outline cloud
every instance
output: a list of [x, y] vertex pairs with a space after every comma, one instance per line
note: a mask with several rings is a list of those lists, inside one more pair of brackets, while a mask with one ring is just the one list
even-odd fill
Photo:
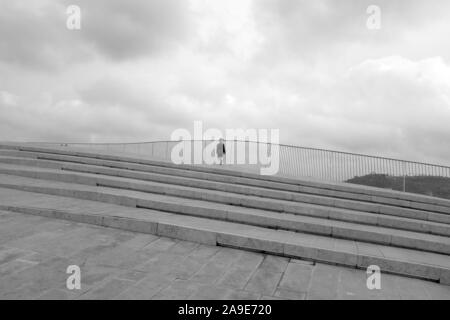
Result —
[[41, 1], [37, 2], [0, 0], [0, 61], [26, 69], [35, 69], [39, 71], [54, 71], [65, 65], [66, 63], [76, 61], [87, 54], [84, 47], [77, 47], [75, 53], [72, 46], [72, 40], [68, 35], [65, 26], [65, 12], [63, 7], [59, 3], [55, 2]]
[[425, 159], [432, 161], [434, 157], [439, 157], [439, 161], [448, 163], [449, 153], [446, 147], [450, 142], [448, 124], [450, 117], [450, 67], [439, 57], [415, 61], [399, 56], [392, 56], [383, 58], [367, 60], [355, 66], [339, 79], [334, 86], [327, 88], [327, 98], [315, 97], [314, 101], [325, 106], [314, 112], [315, 116], [328, 125], [322, 134], [333, 132], [328, 138], [330, 146], [339, 145], [349, 150], [411, 158], [419, 161]]
[[[265, 35], [264, 47], [262, 51], [265, 63], [272, 63], [281, 59], [301, 59], [311, 64], [317, 63], [317, 59], [327, 64], [329, 68], [347, 67], [354, 64], [355, 59], [363, 60], [396, 54], [421, 59], [438, 54], [450, 60], [450, 45], [441, 43], [441, 39], [446, 39], [450, 34], [446, 12], [450, 9], [450, 2], [443, 0], [437, 0], [432, 3], [422, 0], [399, 0], [395, 1], [383, 0], [374, 1], [368, 0], [348, 0], [344, 1], [322, 0], [315, 1], [303, 0], [263, 0], [254, 2], [255, 18], [258, 30]], [[375, 5], [381, 9], [381, 30], [369, 30], [365, 25], [370, 15], [366, 11], [369, 5]], [[335, 58], [340, 58], [335, 65]], [[424, 45], [418, 46], [418, 42]]]
[[[95, 59], [100, 55], [119, 61], [163, 53], [176, 48], [186, 39], [190, 31], [190, 17], [187, 8], [188, 2], [172, 0], [130, 0], [126, 2], [119, 0], [100, 0], [96, 1], [78, 0], [74, 1], [66, 0], [59, 2], [44, 0], [30, 2], [21, 0], [14, 1], [0, 0], [0, 61], [11, 63], [23, 68], [33, 68], [41, 71], [54, 72], [58, 71], [69, 64], [80, 63]], [[81, 30], [67, 30], [66, 21], [68, 17], [66, 10], [69, 5], [79, 5], [81, 12]]]
[[[99, 0], [95, 1], [79, 0], [74, 2], [81, 8], [82, 20], [82, 28], [80, 32], [82, 38], [95, 47], [102, 53], [108, 57], [117, 60], [130, 59], [163, 52], [185, 40], [189, 33], [190, 27], [187, 2], [174, 0], [130, 0], [125, 2], [120, 0]], [[66, 0], [68, 4], [73, 2]]]
[[[382, 30], [375, 31], [366, 29], [367, 7], [372, 1], [349, 0], [341, 3], [329, 0], [233, 0], [222, 2], [202, 0], [178, 1], [173, 0], [131, 1], [108, 0], [90, 1], [6, 1], [0, 0], [0, 135], [7, 140], [96, 141], [145, 141], [169, 138], [172, 131], [178, 128], [192, 129], [194, 120], [203, 120], [205, 128], [279, 128], [282, 143], [444, 163], [450, 159], [448, 125], [450, 118], [450, 44], [442, 39], [450, 37], [450, 23], [446, 16], [450, 3], [446, 1], [377, 1], [382, 11]], [[67, 31], [65, 9], [68, 4], [80, 5], [82, 15], [82, 30]]]

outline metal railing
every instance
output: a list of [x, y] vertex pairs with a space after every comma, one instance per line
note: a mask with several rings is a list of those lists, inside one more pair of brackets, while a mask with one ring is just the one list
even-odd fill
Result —
[[[450, 178], [450, 167], [446, 166], [359, 154], [312, 148], [250, 141], [230, 140], [224, 140], [227, 150], [226, 161], [233, 164], [255, 166], [265, 166], [260, 164], [260, 155], [265, 153], [270, 156], [278, 155], [279, 168], [278, 173], [296, 177], [306, 177], [329, 181], [342, 182], [357, 177], [378, 174], [396, 177], [403, 177], [404, 184], [407, 176], [429, 176]], [[99, 151], [114, 152], [139, 155], [145, 157], [167, 161], [171, 161], [172, 150], [181, 143], [187, 153], [190, 149], [191, 162], [187, 163], [194, 163], [194, 154], [196, 150], [205, 150], [207, 146], [218, 142], [211, 140], [187, 140], [185, 141], [159, 141], [136, 143], [43, 143], [40, 145], [61, 145]], [[237, 154], [245, 151], [245, 162], [239, 161]], [[257, 163], [250, 162], [257, 157]], [[275, 156], [270, 161], [277, 161]]]

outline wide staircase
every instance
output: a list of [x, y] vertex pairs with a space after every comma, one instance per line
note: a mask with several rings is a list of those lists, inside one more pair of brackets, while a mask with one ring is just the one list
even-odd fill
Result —
[[276, 176], [266, 176], [216, 167], [177, 165], [167, 162], [60, 148], [46, 148], [22, 145], [2, 144], [0, 150], [0, 200], [0, 210], [26, 213], [64, 219], [139, 232], [149, 233], [212, 245], [225, 246], [358, 268], [366, 268], [371, 265], [380, 266], [380, 271], [425, 279], [450, 285], [450, 200], [349, 184], [329, 183]]

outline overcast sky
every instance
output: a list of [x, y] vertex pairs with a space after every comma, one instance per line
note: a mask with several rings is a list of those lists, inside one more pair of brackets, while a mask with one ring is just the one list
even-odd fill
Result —
[[[176, 128], [193, 129], [193, 120], [201, 120], [209, 128], [279, 128], [282, 143], [450, 164], [450, 1], [374, 0], [225, 0], [0, 0], [0, 140], [33, 141], [111, 142], [167, 140]], [[81, 30], [68, 30], [66, 8], [71, 4], [81, 7]], [[365, 24], [370, 15], [365, 11], [371, 3], [381, 8], [381, 30], [369, 30]]]

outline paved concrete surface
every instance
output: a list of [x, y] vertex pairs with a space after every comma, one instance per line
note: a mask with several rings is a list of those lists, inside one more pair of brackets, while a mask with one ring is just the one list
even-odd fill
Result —
[[[0, 299], [7, 299], [416, 299], [450, 299], [450, 287], [426, 281], [404, 277], [381, 274], [381, 290], [369, 290], [366, 286], [367, 275], [365, 271], [273, 256], [233, 249], [202, 245], [195, 243], [101, 227], [48, 218], [0, 211]], [[66, 272], [68, 265], [78, 265], [81, 270], [81, 290], [68, 290], [65, 282], [69, 276]]]

